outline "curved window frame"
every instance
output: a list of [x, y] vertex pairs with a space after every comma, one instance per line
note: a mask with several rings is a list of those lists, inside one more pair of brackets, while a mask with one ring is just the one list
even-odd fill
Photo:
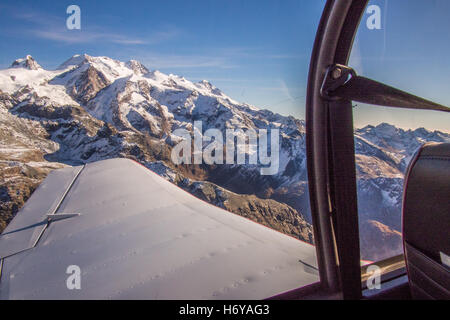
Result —
[[[360, 299], [365, 288], [363, 280], [368, 277], [367, 266], [361, 267], [360, 258], [355, 158], [352, 102], [366, 102], [380, 106], [435, 110], [450, 112], [448, 108], [370, 79], [357, 76], [354, 70], [347, 67], [356, 34], [369, 0], [328, 0], [319, 27], [311, 60], [308, 83], [306, 111], [308, 172], [311, 209], [321, 283], [323, 290], [334, 292], [345, 299]], [[407, 287], [403, 254], [377, 262], [378, 266], [382, 265], [381, 282], [401, 278], [400, 286]]]

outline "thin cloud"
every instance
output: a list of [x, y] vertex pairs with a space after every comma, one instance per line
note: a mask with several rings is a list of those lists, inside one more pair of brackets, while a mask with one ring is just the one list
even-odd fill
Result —
[[152, 66], [163, 69], [166, 68], [218, 68], [227, 69], [236, 67], [236, 66], [228, 62], [225, 57], [204, 56], [198, 55], [174, 55], [153, 54], [138, 59], [143, 62], [145, 65]]
[[146, 44], [148, 43], [144, 41], [139, 39], [111, 39], [111, 43], [112, 42], [120, 44], [129, 45], [135, 45]]
[[247, 63], [244, 61], [255, 61], [255, 59], [273, 60], [290, 59], [300, 59], [305, 57], [302, 55], [273, 54], [261, 54], [257, 48], [233, 47], [228, 47], [224, 48], [218, 48], [210, 49], [198, 48], [199, 53], [167, 54], [152, 52], [151, 53], [139, 51], [135, 51], [133, 55], [136, 59], [149, 66], [162, 69], [173, 68], [181, 69], [186, 68], [209, 68], [232, 69], [242, 67], [242, 63]]
[[58, 31], [46, 29], [40, 30], [32, 30], [31, 33], [35, 36], [43, 39], [61, 42], [69, 44], [87, 43], [100, 42], [108, 42], [121, 44], [136, 45], [140, 45], [147, 44], [149, 43], [141, 39], [134, 39], [120, 35], [110, 33], [98, 32], [92, 32], [80, 30], [65, 30], [63, 29]]
[[13, 16], [18, 19], [35, 25], [34, 29], [21, 30], [20, 32], [26, 36], [32, 35], [37, 38], [70, 44], [93, 43], [98, 42], [109, 43], [113, 43], [125, 45], [150, 45], [155, 44], [175, 38], [180, 34], [179, 30], [173, 27], [168, 27], [167, 31], [155, 31], [144, 38], [135, 37], [124, 34], [120, 34], [106, 30], [97, 26], [90, 25], [88, 29], [81, 27], [81, 30], [69, 30], [66, 28], [65, 19], [60, 16], [54, 16], [43, 13], [29, 11], [23, 12], [14, 12]]
[[233, 69], [239, 67], [235, 58], [227, 53], [217, 49], [210, 52], [206, 52], [200, 49], [193, 52], [167, 53], [154, 50], [144, 50], [141, 48], [124, 48], [122, 56], [131, 57], [134, 59], [139, 61], [151, 69], [169, 70], [176, 72], [176, 69], [201, 69], [205, 68], [220, 69]]
[[295, 99], [291, 94], [290, 90], [287, 85], [285, 81], [282, 79], [278, 79], [279, 85], [280, 83], [280, 88], [279, 88], [281, 92], [285, 95], [286, 99], [286, 100], [290, 101], [294, 101]]
[[271, 54], [264, 56], [270, 59], [276, 59], [280, 60], [289, 59], [309, 59], [309, 56], [305, 54], [300, 54], [296, 55], [290, 54]]

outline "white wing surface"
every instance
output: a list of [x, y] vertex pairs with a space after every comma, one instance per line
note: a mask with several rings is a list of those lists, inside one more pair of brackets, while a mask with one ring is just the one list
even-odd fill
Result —
[[[317, 266], [314, 247], [200, 200], [133, 161], [125, 159], [111, 159], [88, 164], [83, 167], [73, 167], [53, 171], [37, 189], [0, 237], [1, 276], [0, 283], [0, 299], [262, 299], [318, 281]], [[75, 274], [65, 273], [70, 265], [78, 266], [80, 271], [80, 288], [69, 289], [67, 285]], [[48, 224], [48, 214], [56, 214]]]

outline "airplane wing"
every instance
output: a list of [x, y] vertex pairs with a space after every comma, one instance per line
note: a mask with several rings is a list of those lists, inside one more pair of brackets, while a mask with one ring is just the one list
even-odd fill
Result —
[[[40, 185], [0, 237], [0, 299], [262, 299], [318, 281], [317, 266], [314, 247], [200, 200], [137, 163], [127, 159], [110, 159], [75, 167], [71, 167], [53, 171]], [[67, 282], [71, 274], [66, 271], [72, 264], [80, 268], [80, 289], [69, 289]]]

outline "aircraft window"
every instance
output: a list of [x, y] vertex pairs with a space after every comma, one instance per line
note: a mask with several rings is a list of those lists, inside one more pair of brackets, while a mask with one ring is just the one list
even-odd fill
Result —
[[[448, 113], [424, 110], [397, 109], [364, 104], [354, 102], [355, 151], [356, 161], [361, 258], [366, 261], [387, 261], [394, 256], [402, 254], [401, 229], [401, 210], [404, 174], [407, 166], [415, 151], [422, 144], [429, 141], [442, 142], [450, 142], [450, 117]], [[429, 1], [395, 1], [371, 0], [368, 5], [359, 27], [353, 46], [349, 65], [360, 75], [378, 81], [440, 104], [450, 106], [450, 92], [447, 87], [450, 80], [450, 63], [448, 63], [448, 54], [450, 47], [450, 22], [448, 18], [450, 4], [447, 0]]]
[[[268, 231], [273, 239], [283, 238], [295, 254], [290, 256], [280, 249], [279, 254], [291, 259], [266, 268], [254, 265], [255, 273], [261, 278], [277, 272], [296, 275], [297, 279], [286, 279], [287, 286], [274, 287], [272, 291], [285, 291], [319, 281], [309, 200], [305, 142], [305, 99], [311, 51], [325, 0], [208, 1], [129, 2], [101, 6], [88, 2], [70, 6], [45, 1], [35, 6], [20, 4], [2, 6], [0, 43], [8, 43], [0, 55], [0, 125], [2, 129], [0, 155], [0, 233], [39, 184], [54, 169], [119, 157], [133, 159], [194, 196], [211, 204], [280, 232]], [[182, 234], [211, 233], [211, 237], [221, 237], [208, 229], [199, 227]], [[243, 242], [229, 248], [216, 248], [239, 250], [247, 244]], [[249, 244], [259, 239], [247, 234]], [[226, 260], [227, 268], [238, 264]], [[257, 251], [263, 261], [265, 253]]]

